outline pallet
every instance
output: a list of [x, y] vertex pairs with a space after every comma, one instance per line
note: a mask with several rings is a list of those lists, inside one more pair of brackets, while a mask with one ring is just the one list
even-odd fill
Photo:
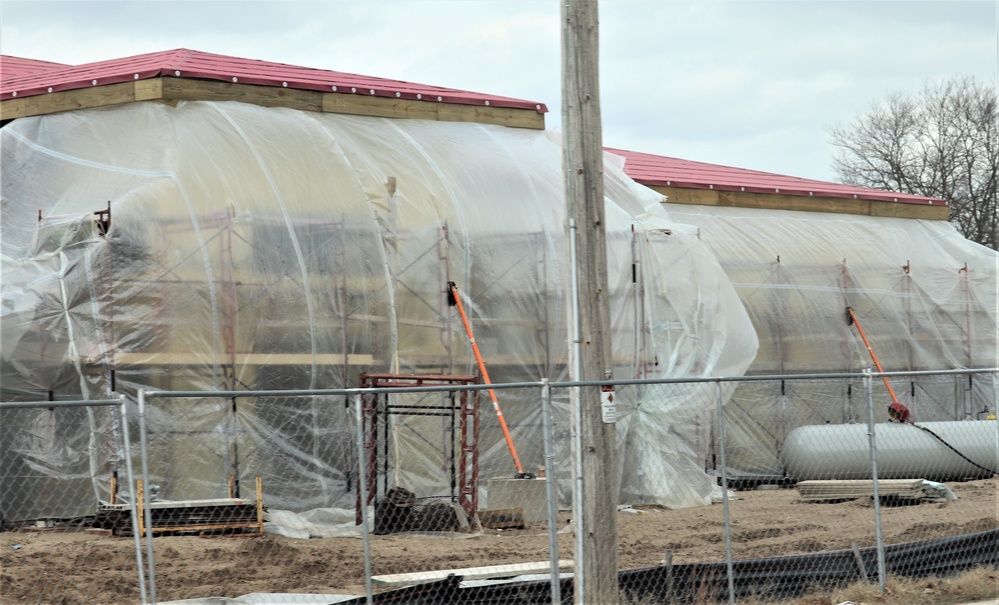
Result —
[[[854, 499], [874, 496], [874, 485], [872, 480], [811, 480], [798, 482], [796, 487], [801, 498], [807, 500], [839, 500]], [[906, 499], [914, 499], [935, 498], [939, 497], [939, 493], [926, 487], [923, 479], [899, 479], [895, 480], [879, 480], [877, 484], [879, 497], [892, 497]]]
[[[256, 477], [256, 500], [237, 498], [225, 498], [200, 500], [154, 501], [148, 503], [150, 520], [146, 519], [144, 512], [147, 505], [141, 479], [137, 483], [138, 535], [145, 536], [147, 529], [151, 534], [186, 533], [244, 533], [251, 532], [257, 535], [263, 534], [263, 509], [261, 477]], [[99, 504], [96, 524], [111, 531], [112, 535], [132, 535], [134, 529], [131, 516], [131, 508], [129, 504], [115, 502], [111, 504]]]

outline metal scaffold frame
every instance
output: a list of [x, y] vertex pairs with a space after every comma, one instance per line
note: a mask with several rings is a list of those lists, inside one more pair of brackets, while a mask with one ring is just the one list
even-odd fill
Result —
[[[389, 491], [389, 455], [389, 420], [391, 416], [440, 416], [453, 418], [457, 413], [459, 434], [456, 442], [453, 435], [454, 425], [452, 421], [449, 442], [443, 445], [446, 449], [450, 486], [449, 498], [461, 506], [471, 526], [478, 527], [478, 482], [479, 390], [447, 391], [449, 405], [412, 405], [391, 403], [389, 393], [361, 393], [361, 429], [363, 436], [363, 449], [366, 460], [363, 492], [358, 485], [355, 523], [361, 524], [363, 520], [362, 507], [374, 504]], [[360, 388], [392, 388], [407, 389], [415, 387], [456, 385], [461, 386], [479, 384], [479, 377], [471, 376], [365, 373], [360, 376]]]

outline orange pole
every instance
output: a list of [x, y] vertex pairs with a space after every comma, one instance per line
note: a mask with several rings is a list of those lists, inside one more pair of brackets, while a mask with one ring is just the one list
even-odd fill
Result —
[[[879, 373], [883, 373], [883, 369], [870, 345], [868, 340], [864, 332], [851, 307], [847, 307], [847, 311], [852, 323], [856, 326], [859, 333]], [[887, 377], [882, 376], [882, 379], [889, 393], [894, 404], [899, 404], [899, 401], [888, 380]]]
[[[454, 282], [449, 282], [449, 288], [458, 310], [485, 384], [492, 385], [471, 328], [459, 297], [457, 286]], [[494, 390], [490, 388], [488, 391], [509, 449], [514, 461], [519, 476], [524, 474], [521, 464]]]

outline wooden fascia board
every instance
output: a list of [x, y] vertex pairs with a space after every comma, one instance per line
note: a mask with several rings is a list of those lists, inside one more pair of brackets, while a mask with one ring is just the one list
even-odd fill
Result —
[[235, 101], [267, 107], [282, 107], [299, 110], [317, 112], [322, 111], [322, 92], [222, 82], [207, 80], [200, 80], [181, 78], [163, 78], [163, 100], [172, 102], [183, 101]]
[[667, 197], [664, 203], [708, 206], [832, 213], [931, 220], [949, 220], [949, 208], [943, 205], [913, 204], [872, 200], [842, 198], [823, 196], [799, 196], [726, 191], [707, 189], [695, 189], [655, 186], [648, 187]]
[[533, 110], [465, 105], [283, 88], [181, 78], [158, 78], [149, 79], [5, 100], [0, 103], [0, 120], [4, 120], [148, 100], [169, 102], [204, 100], [211, 101], [236, 101], [270, 107], [285, 107], [299, 110], [403, 119], [407, 118], [441, 121], [470, 122], [544, 130], [544, 115]]
[[16, 98], [0, 101], [0, 120], [5, 120], [84, 109], [116, 105], [133, 102], [149, 100], [158, 100], [163, 98], [162, 77], [132, 82], [127, 82], [83, 89], [78, 89], [20, 98]]

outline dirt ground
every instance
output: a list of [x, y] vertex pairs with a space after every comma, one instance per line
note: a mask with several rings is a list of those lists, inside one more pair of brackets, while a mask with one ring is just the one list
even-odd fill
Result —
[[[191, 534], [154, 537], [157, 601], [213, 596], [235, 597], [257, 592], [286, 593], [364, 594], [363, 540], [354, 538], [294, 539], [267, 534], [263, 536], [200, 537]], [[0, 532], [0, 605], [133, 605], [139, 602], [134, 538], [111, 536], [99, 530]], [[874, 507], [869, 499], [821, 503], [802, 501], [793, 489], [735, 491], [729, 500], [734, 558], [753, 558], [848, 548], [854, 541], [861, 547], [875, 544]], [[528, 562], [547, 561], [549, 539], [545, 524], [532, 524], [523, 529], [485, 530], [475, 535], [374, 535], [371, 544], [374, 575]], [[635, 569], [658, 565], [670, 549], [675, 563], [725, 560], [723, 506], [719, 505], [679, 510], [639, 507], [618, 514], [618, 569]], [[999, 528], [999, 478], [947, 484], [959, 499], [880, 507], [887, 545]], [[569, 530], [559, 535], [559, 558], [572, 559], [573, 535]], [[560, 513], [560, 526], [565, 528], [571, 514]]]

